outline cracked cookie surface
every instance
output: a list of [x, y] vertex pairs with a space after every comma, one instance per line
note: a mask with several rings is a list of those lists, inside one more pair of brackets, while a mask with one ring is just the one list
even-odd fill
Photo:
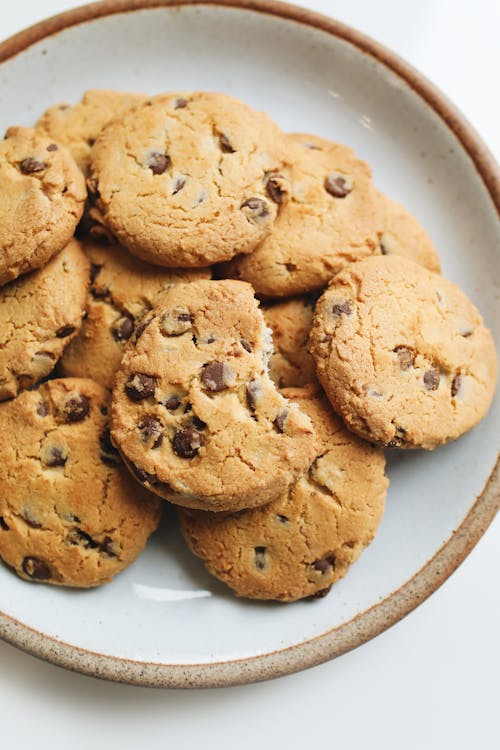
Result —
[[107, 246], [93, 241], [87, 241], [82, 244], [91, 265], [91, 284], [87, 300], [86, 315], [79, 333], [65, 351], [60, 363], [61, 372], [66, 376], [90, 378], [111, 390], [115, 374], [120, 364], [125, 345], [132, 335], [138, 319], [153, 307], [156, 297], [172, 284], [210, 278], [210, 269], [164, 269], [151, 266], [132, 256], [120, 245]]
[[33, 581], [77, 587], [91, 587], [107, 582], [135, 559], [158, 524], [162, 502], [136, 484], [124, 467], [110, 442], [108, 428], [108, 391], [90, 380], [69, 378], [50, 381], [31, 391], [26, 391], [13, 400], [0, 405], [0, 426], [3, 434], [10, 437], [0, 443], [0, 556], [23, 578]]
[[311, 596], [320, 597], [325, 595], [333, 584], [345, 575], [348, 569], [374, 537], [383, 513], [388, 482], [384, 474], [385, 459], [382, 452], [348, 432], [339, 417], [334, 414], [326, 398], [314, 393], [311, 388], [285, 390], [284, 394], [295, 401], [311, 418], [316, 434], [315, 459], [307, 473], [277, 499], [263, 507], [230, 514], [219, 514], [179, 509], [181, 528], [191, 550], [203, 560], [209, 572], [231, 587], [238, 596], [289, 601]]
[[290, 199], [283, 205], [270, 235], [249, 255], [237, 258], [221, 267], [221, 274], [250, 282], [258, 293], [270, 297], [280, 297], [301, 294], [324, 287], [335, 273], [348, 264], [378, 252], [382, 223], [381, 202], [371, 180], [371, 171], [366, 163], [358, 159], [350, 148], [312, 135], [300, 134], [285, 135], [287, 147], [287, 160], [291, 166], [287, 175], [291, 186]]
[[179, 284], [168, 290], [151, 313], [147, 314], [125, 352], [113, 389], [112, 438], [137, 478], [149, 489], [180, 505], [211, 510], [239, 509], [263, 504], [278, 496], [308, 468], [314, 453], [313, 429], [310, 420], [299, 408], [278, 393], [267, 372], [267, 362], [271, 349], [270, 338], [250, 285], [233, 281], [199, 281], [187, 285]]
[[145, 95], [111, 90], [91, 89], [84, 93], [80, 102], [72, 105], [67, 102], [62, 102], [47, 109], [39, 119], [35, 127], [39, 131], [55, 141], [67, 147], [83, 173], [87, 174], [90, 158], [90, 151], [101, 131], [113, 118], [119, 116], [125, 112], [133, 105], [145, 99]]
[[88, 286], [89, 272], [89, 263], [78, 241], [73, 238], [62, 251], [42, 268], [20, 278], [0, 288], [0, 401], [16, 396], [18, 392], [33, 385], [48, 375], [55, 366], [67, 345], [76, 335], [82, 323]]
[[201, 92], [180, 94], [164, 94], [156, 96], [133, 108], [105, 128], [97, 139], [92, 151], [89, 185], [104, 221], [123, 244], [133, 253], [154, 264], [172, 267], [206, 266], [253, 250], [270, 232], [288, 189], [281, 173], [284, 162], [283, 134], [267, 116], [226, 95]]
[[441, 273], [440, 260], [434, 244], [426, 231], [417, 221], [402, 205], [379, 193], [384, 211], [384, 217], [383, 232], [380, 239], [380, 252], [384, 255], [390, 255], [395, 254], [403, 256], [436, 273]]
[[68, 150], [30, 128], [10, 127], [0, 145], [0, 285], [15, 279], [20, 275], [41, 267], [53, 256], [65, 247], [71, 238], [82, 215], [86, 195], [85, 180]]
[[309, 353], [309, 334], [312, 326], [315, 298], [308, 296], [289, 299], [273, 305], [263, 307], [262, 311], [267, 325], [272, 331], [274, 350], [269, 362], [269, 372], [271, 378], [278, 388], [293, 387], [299, 387], [316, 381], [314, 360]]
[[493, 340], [478, 311], [464, 293], [453, 283], [404, 258], [395, 255], [377, 257], [354, 264], [337, 275], [317, 303], [311, 335], [311, 351], [316, 361], [317, 375], [333, 406], [352, 430], [369, 440], [394, 447], [430, 449], [456, 438], [474, 426], [485, 416], [494, 394], [497, 372], [497, 360]]

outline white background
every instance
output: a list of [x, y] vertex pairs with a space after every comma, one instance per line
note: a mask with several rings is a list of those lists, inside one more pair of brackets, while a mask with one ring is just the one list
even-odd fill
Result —
[[[117, 685], [70, 673], [26, 655], [0, 641], [0, 747], [5, 748], [121, 748], [207, 748], [264, 750], [270, 745], [291, 750], [323, 744], [329, 748], [358, 748], [412, 750], [487, 750], [500, 747], [499, 697], [500, 647], [500, 519], [496, 519], [479, 544], [453, 576], [409, 617], [369, 643], [335, 661], [293, 676], [262, 684], [208, 691], [165, 691]], [[331, 15], [367, 33], [398, 52], [430, 78], [463, 110], [498, 159], [500, 155], [500, 108], [498, 95], [500, 4], [497, 0], [303, 0], [302, 5]], [[0, 36], [7, 36], [48, 15], [80, 4], [66, 0], [18, 0], [0, 5]]]

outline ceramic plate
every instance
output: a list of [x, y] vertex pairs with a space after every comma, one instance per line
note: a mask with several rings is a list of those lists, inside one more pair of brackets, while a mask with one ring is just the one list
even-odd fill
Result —
[[[440, 251], [445, 275], [462, 286], [480, 308], [490, 327], [500, 326], [493, 270], [498, 267], [499, 229], [497, 219], [496, 167], [478, 138], [445, 98], [396, 56], [351, 29], [301, 9], [264, 0], [204, 2], [109, 1], [66, 13], [24, 32], [0, 46], [1, 74], [0, 125], [31, 124], [48, 105], [63, 99], [77, 101], [86, 88], [102, 87], [149, 92], [202, 89], [227, 92], [270, 114], [285, 130], [310, 132], [347, 143], [372, 165], [376, 183], [383, 191], [404, 203], [429, 231]], [[498, 442], [498, 399], [484, 422], [460, 440], [430, 453], [416, 451], [390, 456], [388, 470], [391, 482], [385, 516], [376, 540], [326, 599], [287, 605], [237, 600], [224, 586], [208, 576], [201, 563], [186, 552], [171, 512], [143, 555], [111, 584], [92, 591], [72, 591], [25, 583], [0, 565], [0, 635], [11, 643], [58, 664], [98, 676], [139, 684], [163, 686], [210, 686], [236, 684], [280, 675], [322, 662], [366, 641], [408, 613], [436, 588], [462, 560], [486, 528], [499, 505], [498, 476], [494, 471]]]

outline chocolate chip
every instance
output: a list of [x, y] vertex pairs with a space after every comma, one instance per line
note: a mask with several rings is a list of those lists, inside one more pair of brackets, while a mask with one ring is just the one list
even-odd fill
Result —
[[406, 347], [402, 346], [398, 346], [393, 350], [396, 354], [399, 362], [400, 369], [405, 371], [414, 365], [415, 358], [415, 354], [411, 350]]
[[61, 467], [65, 465], [68, 457], [66, 452], [64, 449], [54, 446], [52, 446], [45, 454], [43, 461], [46, 466], [51, 467]]
[[267, 548], [263, 546], [259, 546], [254, 548], [254, 559], [255, 567], [260, 570], [264, 570], [268, 565], [266, 551], [267, 553]]
[[175, 411], [179, 407], [181, 402], [179, 398], [176, 396], [170, 396], [164, 403], [165, 407], [170, 411]]
[[244, 210], [247, 220], [256, 224], [262, 224], [270, 214], [269, 205], [265, 200], [257, 197], [251, 197], [243, 202], [240, 209]]
[[5, 520], [3, 516], [0, 516], [0, 527], [1, 529], [6, 531], [9, 530], [9, 527]]
[[255, 380], [251, 380], [246, 386], [245, 392], [246, 396], [246, 401], [248, 406], [251, 411], [255, 411], [257, 404], [258, 399], [261, 393], [261, 386], [259, 382]]
[[240, 343], [243, 348], [249, 353], [253, 352], [252, 351], [252, 348], [250, 344], [244, 339], [240, 339]]
[[48, 145], [46, 150], [49, 152], [57, 151], [58, 149], [58, 148], [57, 144], [53, 143]]
[[151, 318], [153, 317], [147, 316], [142, 318], [136, 327], [134, 340], [137, 342], [153, 319]]
[[271, 200], [278, 205], [282, 204], [286, 191], [283, 175], [276, 173], [269, 173], [266, 178], [266, 191]]
[[94, 540], [88, 533], [79, 528], [77, 528], [70, 531], [66, 537], [66, 542], [72, 545], [78, 545], [83, 547], [86, 549], [95, 549], [99, 547], [99, 543]]
[[291, 273], [297, 270], [297, 266], [294, 263], [288, 262], [284, 264], [287, 272]]
[[164, 428], [162, 422], [155, 416], [151, 414], [146, 414], [141, 420], [138, 425], [138, 428], [141, 434], [142, 440], [146, 443], [151, 443], [150, 448], [155, 449], [157, 448], [162, 444], [164, 435], [163, 432]]
[[119, 453], [112, 443], [109, 428], [105, 428], [99, 437], [99, 441], [101, 449], [101, 461], [107, 465], [115, 466], [120, 462]]
[[192, 411], [192, 407], [191, 403], [187, 402], [184, 409], [184, 413], [187, 413]]
[[186, 107], [188, 103], [188, 100], [180, 97], [175, 100], [174, 105], [174, 109], [182, 109]]
[[92, 284], [94, 282], [101, 271], [103, 266], [98, 264], [92, 263], [90, 265], [90, 280]]
[[66, 401], [63, 412], [64, 418], [67, 423], [74, 423], [82, 421], [90, 414], [90, 399], [84, 395], [77, 394]]
[[462, 375], [458, 374], [454, 376], [454, 377], [451, 384], [451, 393], [452, 397], [455, 397], [458, 393], [461, 387], [462, 381]]
[[199, 431], [192, 426], [188, 426], [177, 431], [173, 440], [173, 450], [179, 457], [186, 458], [193, 458], [204, 444], [204, 437]]
[[105, 406], [101, 406], [100, 409], [101, 414], [105, 416], [108, 414], [108, 408]]
[[334, 317], [339, 317], [342, 315], [346, 315], [350, 316], [352, 313], [352, 307], [350, 302], [347, 300], [340, 303], [336, 303], [332, 305], [331, 312]]
[[171, 163], [171, 159], [169, 155], [161, 152], [152, 151], [148, 156], [147, 161], [147, 167], [151, 170], [154, 175], [160, 175], [164, 173], [169, 167]]
[[22, 564], [22, 568], [26, 575], [27, 575], [31, 578], [38, 580], [47, 580], [51, 578], [52, 574], [50, 566], [46, 562], [35, 557], [25, 557]]
[[220, 392], [226, 389], [234, 383], [235, 376], [231, 367], [226, 363], [215, 361], [203, 365], [200, 377], [201, 382], [205, 389], [211, 392]]
[[87, 138], [87, 145], [92, 148], [95, 143], [95, 139], [93, 138]]
[[71, 335], [76, 330], [74, 326], [68, 325], [67, 325], [60, 327], [56, 332], [56, 337], [59, 338], [65, 338]]
[[144, 400], [154, 395], [156, 384], [156, 378], [152, 376], [142, 373], [136, 373], [130, 376], [125, 387], [125, 390], [130, 399], [136, 402]]
[[288, 416], [288, 410], [284, 410], [278, 414], [274, 420], [273, 424], [276, 430], [280, 433], [284, 433], [284, 429], [286, 420]]
[[314, 570], [319, 572], [323, 575], [326, 573], [331, 571], [335, 566], [335, 559], [332, 555], [316, 560], [312, 565]]
[[194, 416], [192, 419], [192, 425], [198, 430], [204, 430], [207, 426], [207, 424], [198, 417]]
[[289, 522], [289, 520], [287, 516], [280, 514], [279, 513], [276, 517], [277, 519], [280, 523], [285, 524]]
[[235, 153], [235, 149], [234, 148], [230, 142], [228, 136], [222, 133], [219, 137], [219, 143], [221, 150], [225, 153]]
[[406, 440], [406, 430], [398, 425], [395, 425], [395, 435], [393, 439], [385, 445], [389, 448], [396, 448], [400, 447], [405, 444]]
[[106, 536], [103, 541], [99, 546], [100, 552], [109, 556], [110, 557], [117, 557], [116, 552], [112, 549], [113, 545], [113, 541], [111, 537]]
[[426, 372], [423, 377], [423, 381], [427, 390], [433, 391], [438, 389], [440, 381], [440, 375], [439, 370], [434, 368]]
[[132, 318], [128, 316], [124, 316], [116, 321], [115, 322], [112, 327], [112, 335], [116, 341], [124, 341], [129, 339], [133, 332], [134, 328], [134, 323]]
[[39, 416], [44, 417], [48, 416], [50, 412], [50, 408], [48, 402], [46, 401], [40, 401], [37, 406], [36, 411]]
[[325, 190], [331, 195], [336, 198], [345, 198], [353, 189], [352, 183], [348, 176], [335, 172], [330, 174], [325, 178], [324, 185]]
[[105, 299], [109, 294], [109, 289], [108, 285], [103, 285], [96, 287], [91, 285], [90, 291], [91, 295], [96, 299]]
[[331, 590], [332, 586], [332, 585], [329, 586], [321, 589], [316, 592], [309, 597], [308, 598], [308, 599], [313, 600], [320, 599], [326, 597]]
[[159, 326], [161, 334], [168, 336], [178, 336], [190, 330], [194, 321], [194, 319], [188, 309], [177, 307], [172, 309], [165, 311], [161, 318]]
[[40, 172], [46, 169], [46, 165], [45, 162], [36, 159], [32, 157], [29, 157], [22, 160], [19, 166], [20, 170], [23, 174], [27, 175]]
[[186, 178], [182, 176], [176, 178], [173, 184], [172, 195], [176, 194], [182, 190], [186, 183]]

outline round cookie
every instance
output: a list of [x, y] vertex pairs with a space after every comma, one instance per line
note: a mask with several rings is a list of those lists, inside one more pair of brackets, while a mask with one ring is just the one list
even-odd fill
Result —
[[90, 151], [97, 137], [102, 130], [113, 118], [121, 115], [133, 105], [145, 99], [145, 95], [107, 90], [92, 89], [84, 93], [81, 101], [74, 105], [65, 102], [52, 106], [45, 111], [36, 124], [36, 129], [48, 137], [68, 148], [77, 164], [83, 172], [87, 173], [90, 160]]
[[231, 587], [237, 595], [251, 598], [290, 601], [312, 596], [321, 597], [328, 593], [330, 586], [344, 576], [348, 569], [374, 537], [383, 513], [388, 482], [384, 474], [385, 459], [382, 452], [347, 432], [341, 421], [332, 411], [326, 399], [307, 389], [289, 389], [284, 393], [296, 402], [311, 417], [316, 433], [316, 458], [308, 472], [280, 497], [263, 507], [231, 514], [218, 514], [179, 509], [181, 528], [191, 550], [203, 560], [209, 572]]
[[111, 390], [115, 374], [120, 364], [125, 344], [131, 336], [137, 320], [154, 305], [155, 298], [172, 284], [210, 278], [210, 269], [162, 269], [151, 266], [130, 255], [124, 248], [118, 245], [107, 246], [88, 240], [83, 246], [91, 264], [91, 285], [88, 296], [86, 314], [79, 334], [66, 349], [60, 363], [60, 370], [65, 376], [88, 377]]
[[312, 135], [294, 134], [286, 136], [288, 162], [292, 164], [290, 180], [292, 187], [289, 201], [282, 207], [271, 233], [251, 255], [237, 258], [221, 267], [221, 275], [249, 281], [259, 294], [269, 297], [282, 297], [304, 293], [324, 287], [333, 275], [348, 264], [378, 252], [382, 219], [381, 202], [373, 185], [369, 166], [358, 159], [350, 148]]
[[138, 486], [124, 468], [110, 443], [107, 428], [108, 391], [91, 381], [82, 379], [61, 379], [47, 382], [35, 390], [24, 392], [15, 399], [0, 406], [0, 427], [3, 434], [10, 437], [0, 443], [0, 557], [26, 580], [76, 587], [91, 587], [107, 582], [136, 558], [159, 522], [161, 501]]
[[315, 300], [311, 297], [298, 297], [269, 306], [264, 306], [262, 310], [266, 324], [271, 329], [274, 347], [274, 352], [269, 361], [269, 375], [278, 388], [293, 387], [299, 387], [316, 381], [314, 360], [309, 353], [309, 335], [312, 325]]
[[412, 215], [400, 204], [379, 193], [385, 212], [383, 231], [380, 241], [380, 250], [383, 255], [390, 255], [395, 254], [403, 256], [436, 273], [441, 273], [441, 267], [438, 254], [431, 239], [427, 233]]
[[66, 346], [76, 335], [82, 323], [88, 286], [89, 272], [89, 263], [77, 240], [72, 239], [64, 249], [44, 267], [12, 282], [0, 289], [0, 401], [16, 396], [18, 392], [31, 386], [47, 376], [54, 367]]
[[201, 92], [180, 95], [168, 94], [156, 96], [130, 110], [105, 128], [92, 149], [89, 188], [96, 198], [96, 204], [109, 228], [132, 253], [154, 264], [170, 267], [206, 266], [232, 257], [237, 253], [250, 253], [271, 231], [279, 209], [286, 197], [286, 182], [280, 172], [284, 165], [284, 144], [282, 132], [267, 116], [226, 95]]
[[311, 335], [311, 352], [316, 361], [317, 375], [334, 407], [352, 430], [368, 440], [393, 447], [430, 449], [458, 437], [478, 423], [486, 414], [494, 393], [497, 374], [497, 361], [493, 339], [474, 305], [455, 284], [402, 257], [390, 255], [376, 257], [354, 264], [337, 275], [317, 303]]
[[211, 510], [234, 510], [263, 504], [277, 497], [309, 467], [314, 455], [313, 429], [309, 418], [277, 392], [267, 373], [267, 363], [271, 348], [267, 330], [250, 285], [232, 281], [201, 281], [171, 287], [162, 297], [153, 311], [147, 314], [125, 353], [115, 380], [112, 411], [112, 439], [140, 481], [163, 497], [183, 506]]
[[83, 211], [86, 194], [84, 178], [68, 151], [31, 128], [10, 127], [0, 145], [0, 286], [31, 270], [42, 267], [53, 256], [65, 247], [73, 235]]

